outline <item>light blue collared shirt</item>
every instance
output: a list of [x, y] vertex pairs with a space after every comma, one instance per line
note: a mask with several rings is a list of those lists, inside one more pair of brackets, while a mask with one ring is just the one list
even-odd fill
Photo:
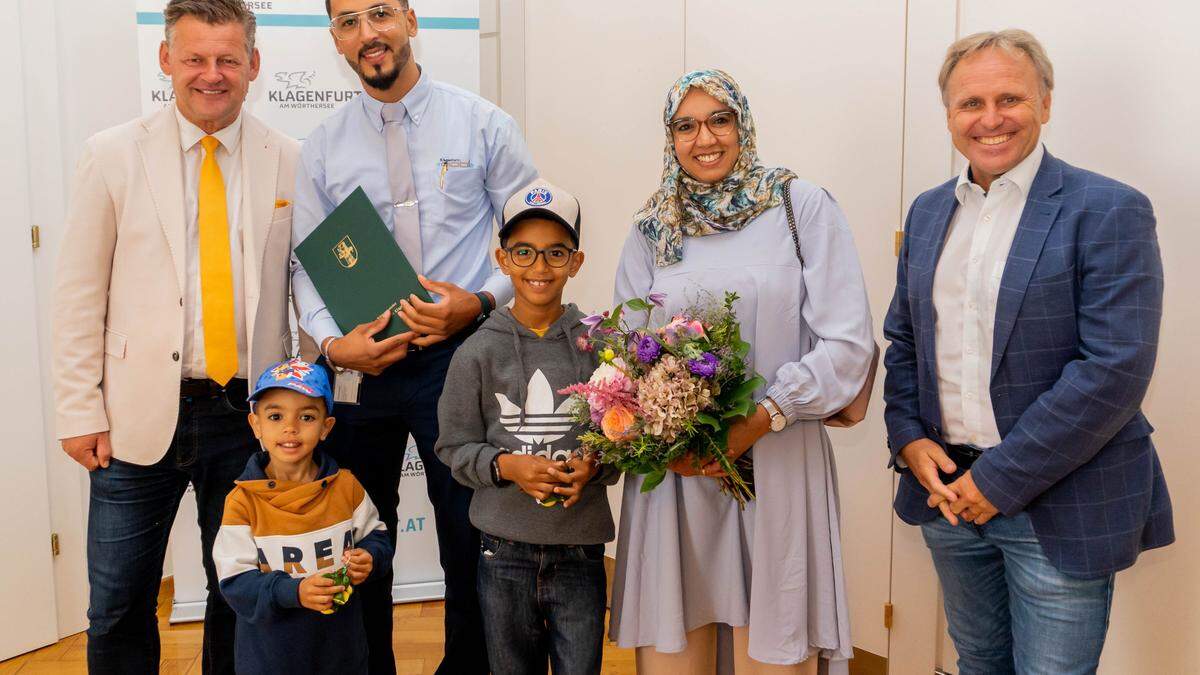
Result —
[[[423, 271], [429, 279], [453, 283], [471, 292], [489, 291], [500, 307], [512, 298], [511, 281], [492, 264], [491, 250], [492, 223], [502, 217], [504, 203], [515, 192], [538, 176], [529, 151], [514, 119], [493, 104], [470, 92], [436, 81], [423, 72], [415, 86], [401, 99], [406, 111], [404, 122], [418, 203]], [[389, 230], [393, 227], [393, 207], [387, 167], [381, 102], [364, 93], [345, 104], [313, 131], [303, 144], [300, 164], [297, 169], [292, 238], [293, 248], [302, 241], [360, 184]], [[299, 325], [321, 345], [326, 338], [343, 335], [303, 267], [292, 254], [292, 287], [299, 309]]]

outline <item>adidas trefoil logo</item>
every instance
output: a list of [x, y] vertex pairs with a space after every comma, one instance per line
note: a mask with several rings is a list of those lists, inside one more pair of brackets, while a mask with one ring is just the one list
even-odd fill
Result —
[[[554, 392], [543, 372], [539, 368], [530, 378], [527, 388], [527, 398], [524, 409], [524, 423], [521, 419], [522, 408], [515, 404], [503, 393], [494, 393], [501, 409], [500, 422], [504, 428], [523, 443], [518, 453], [540, 455], [556, 460], [569, 458], [569, 450], [554, 451], [553, 443], [561, 439], [574, 428], [574, 422], [569, 412], [571, 405], [569, 397], [556, 407], [554, 401]], [[555, 457], [559, 453], [564, 457]]]

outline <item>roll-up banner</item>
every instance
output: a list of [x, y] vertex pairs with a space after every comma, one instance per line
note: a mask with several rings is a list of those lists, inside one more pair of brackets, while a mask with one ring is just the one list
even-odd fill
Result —
[[[261, 56], [260, 74], [249, 90], [245, 109], [272, 127], [301, 141], [325, 118], [362, 91], [357, 76], [336, 51], [322, 0], [266, 0], [246, 2], [257, 17], [256, 43]], [[432, 507], [427, 497], [423, 464], [411, 442], [404, 455], [404, 466], [399, 490], [398, 539], [394, 561], [393, 599], [398, 603], [443, 598], [444, 590]], [[409, 0], [418, 17], [419, 34], [413, 45], [417, 60], [430, 76], [478, 93], [480, 74], [479, 0]], [[202, 620], [207, 596], [194, 494], [189, 485], [170, 535], [175, 600], [170, 622]], [[141, 108], [145, 114], [174, 103], [171, 81], [158, 67], [158, 48], [164, 36], [163, 0], [138, 0], [136, 17], [139, 48]]]

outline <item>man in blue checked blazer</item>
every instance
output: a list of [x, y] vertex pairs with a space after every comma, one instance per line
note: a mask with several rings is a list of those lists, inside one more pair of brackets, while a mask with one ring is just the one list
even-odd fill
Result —
[[1090, 673], [1096, 670], [1106, 633], [1115, 572], [1132, 565], [1141, 551], [1170, 544], [1174, 538], [1170, 500], [1141, 403], [1153, 372], [1161, 314], [1163, 279], [1153, 211], [1146, 197], [1127, 185], [1067, 164], [1044, 151], [1039, 130], [1050, 118], [1053, 69], [1040, 43], [1024, 30], [971, 35], [950, 46], [939, 79], [954, 145], [969, 161], [960, 176], [918, 196], [908, 215], [895, 295], [886, 318], [886, 420], [892, 464], [902, 475], [894, 506], [902, 520], [921, 527], [943, 587], [949, 630], [960, 657], [959, 673]]

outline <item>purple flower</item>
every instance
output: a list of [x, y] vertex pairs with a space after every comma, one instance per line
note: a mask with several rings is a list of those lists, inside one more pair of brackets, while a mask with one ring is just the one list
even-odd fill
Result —
[[656, 292], [654, 293], [650, 293], [648, 297], [649, 302], [658, 307], [662, 308], [665, 304], [665, 300], [667, 296], [665, 293], [660, 293]]
[[588, 328], [588, 336], [591, 337], [597, 328], [605, 319], [604, 315], [594, 314], [585, 317], [580, 320], [582, 324], [586, 325]]
[[691, 373], [700, 377], [707, 379], [714, 377], [717, 371], [718, 364], [718, 360], [716, 356], [709, 352], [704, 352], [699, 359], [693, 359], [688, 361], [688, 368]]
[[648, 364], [654, 362], [660, 355], [662, 350], [661, 346], [655, 338], [651, 336], [644, 336], [638, 342], [636, 350], [637, 358], [643, 363]]
[[593, 352], [594, 348], [587, 336], [581, 335], [576, 338], [576, 346], [579, 351], [586, 353]]

